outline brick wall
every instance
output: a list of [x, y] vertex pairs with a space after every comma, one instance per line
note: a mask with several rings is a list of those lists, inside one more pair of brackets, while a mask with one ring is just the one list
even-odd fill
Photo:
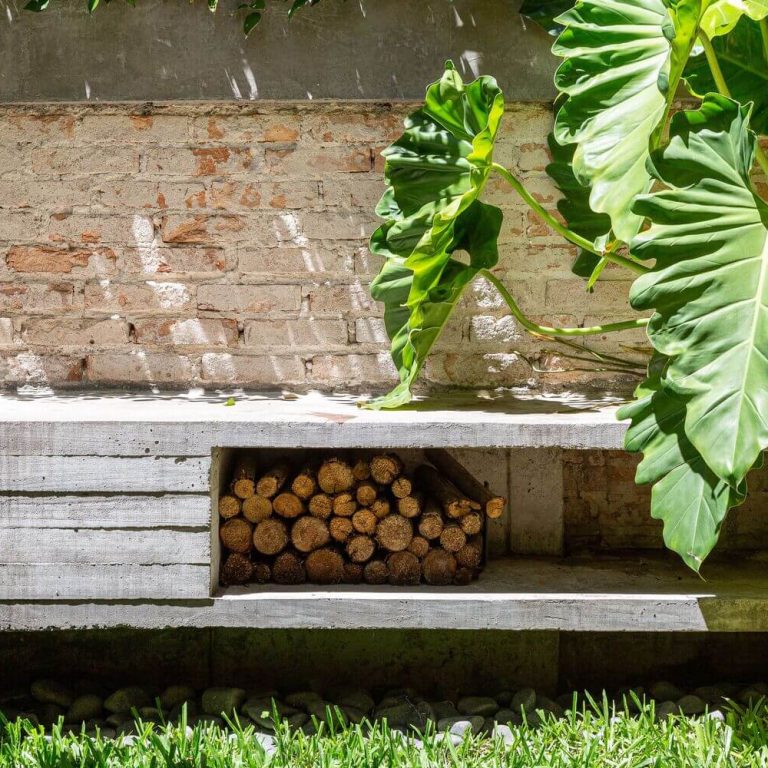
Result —
[[[408, 105], [318, 103], [305, 105], [225, 104], [148, 106], [78, 105], [0, 106], [0, 382], [7, 386], [29, 383], [91, 387], [95, 385], [228, 386], [383, 390], [395, 380], [379, 306], [370, 299], [367, 286], [380, 265], [365, 248], [376, 222], [372, 210], [383, 188], [380, 150], [398, 136]], [[556, 324], [590, 323], [627, 317], [625, 274], [613, 270], [590, 298], [568, 268], [575, 251], [553, 236], [499, 183], [494, 182], [485, 199], [504, 206], [503, 257], [498, 270], [532, 318]], [[488, 386], [542, 384], [524, 357], [544, 365], [554, 364], [543, 345], [520, 331], [487, 283], [473, 284], [426, 368], [425, 381], [432, 385]], [[553, 207], [556, 195], [543, 170], [548, 158], [544, 144], [552, 118], [547, 106], [511, 105], [496, 158], [524, 176], [539, 199]], [[547, 387], [566, 387], [590, 375], [571, 373], [545, 376]], [[611, 351], [641, 335], [627, 334], [596, 345]]]

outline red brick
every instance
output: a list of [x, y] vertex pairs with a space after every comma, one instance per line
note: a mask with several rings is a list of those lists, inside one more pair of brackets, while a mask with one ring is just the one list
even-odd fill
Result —
[[119, 284], [106, 281], [104, 284], [88, 284], [85, 288], [85, 308], [91, 313], [118, 313], [145, 314], [155, 312], [181, 312], [194, 307], [194, 291], [182, 282], [158, 282], [150, 281], [140, 284]]
[[28, 319], [23, 322], [21, 328], [21, 339], [30, 345], [59, 347], [64, 346], [86, 346], [90, 345], [109, 346], [125, 344], [129, 343], [130, 327], [126, 321], [110, 319], [97, 321], [87, 320], [45, 319]]
[[277, 389], [301, 385], [306, 381], [304, 361], [298, 355], [235, 355], [220, 353], [207, 353], [202, 356], [202, 378], [205, 383], [211, 385], [224, 385], [233, 384], [264, 387]]
[[299, 285], [233, 285], [213, 284], [215, 285], [201, 285], [198, 289], [198, 309], [202, 311], [231, 312], [239, 312], [251, 314], [259, 314], [274, 312], [298, 311], [301, 304], [301, 293]]
[[6, 256], [6, 263], [9, 268], [22, 273], [80, 273], [84, 271], [90, 271], [100, 274], [111, 274], [114, 270], [116, 255], [111, 249], [87, 250], [83, 249], [67, 250], [45, 246], [12, 246]]
[[186, 318], [188, 319], [148, 320], [140, 320], [135, 323], [136, 343], [141, 344], [152, 344], [172, 346], [190, 346], [209, 347], [236, 346], [238, 341], [238, 328], [236, 320], [227, 320]]

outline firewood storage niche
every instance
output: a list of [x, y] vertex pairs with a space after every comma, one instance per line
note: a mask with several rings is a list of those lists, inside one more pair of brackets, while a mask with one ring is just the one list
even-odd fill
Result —
[[266, 450], [225, 448], [214, 450], [212, 552], [212, 587], [275, 585], [390, 585], [399, 587], [467, 585], [480, 576], [487, 557], [487, 523], [503, 516], [507, 499], [476, 479], [470, 471], [446, 450], [328, 450], [320, 449]]

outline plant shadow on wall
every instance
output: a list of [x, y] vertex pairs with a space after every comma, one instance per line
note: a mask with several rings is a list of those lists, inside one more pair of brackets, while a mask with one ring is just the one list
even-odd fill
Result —
[[[386, 222], [372, 235], [371, 250], [386, 260], [370, 291], [385, 307], [385, 322], [401, 383], [388, 394], [363, 405], [370, 408], [394, 408], [410, 402], [412, 385], [466, 286], [478, 275], [493, 283], [519, 324], [532, 333], [562, 343], [581, 364], [588, 357], [575, 338], [645, 326], [653, 350], [643, 382], [618, 416], [632, 420], [626, 439], [626, 450], [644, 454], [635, 480], [652, 484], [652, 517], [663, 519], [665, 543], [697, 572], [715, 544], [727, 510], [745, 500], [747, 472], [759, 463], [768, 442], [768, 203], [761, 197], [751, 176], [768, 172], [768, 160], [755, 134], [768, 134], [768, 2], [764, 0], [579, 0], [525, 0], [523, 11], [558, 36], [552, 51], [563, 60], [554, 79], [559, 90], [548, 172], [563, 193], [558, 207], [565, 224], [544, 209], [511, 171], [493, 161], [494, 146], [504, 111], [504, 98], [493, 77], [481, 77], [466, 86], [449, 61], [442, 79], [428, 88], [424, 106], [408, 117], [403, 135], [385, 151], [387, 189], [376, 210]], [[636, 273], [628, 302], [642, 316], [597, 327], [559, 328], [540, 326], [524, 316], [510, 290], [491, 271], [496, 264], [503, 211], [480, 200], [491, 175], [498, 174], [556, 232], [581, 249], [572, 269], [592, 292], [601, 290], [600, 275], [609, 263]], [[604, 370], [632, 371], [631, 361], [592, 353]], [[682, 86], [699, 102], [696, 108], [673, 112], [673, 99]]]

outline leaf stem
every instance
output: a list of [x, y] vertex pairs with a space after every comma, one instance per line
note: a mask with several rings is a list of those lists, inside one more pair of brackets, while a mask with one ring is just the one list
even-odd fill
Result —
[[578, 337], [646, 327], [649, 319], [641, 318], [602, 325], [579, 328], [569, 328], [541, 326], [528, 319], [523, 313], [513, 297], [501, 281], [487, 269], [483, 269], [479, 273], [493, 284], [508, 306], [515, 319], [527, 330], [532, 333], [544, 336], [559, 337]]
[[593, 254], [640, 274], [647, 272], [647, 268], [633, 260], [608, 251], [603, 252], [597, 249], [592, 242], [572, 231], [562, 224], [540, 204], [514, 175], [503, 166], [497, 163], [493, 163], [492, 168], [507, 181], [539, 217], [543, 219], [548, 226], [566, 239]]
[[764, 18], [759, 21], [761, 33], [764, 55], [767, 64], [768, 62], [768, 18]]
[[[732, 94], [725, 79], [723, 72], [718, 61], [716, 52], [709, 37], [700, 29], [699, 37], [713, 78], [720, 94], [732, 99]], [[759, 136], [755, 146], [755, 158], [765, 174], [768, 175], [768, 158], [759, 143]], [[764, 24], [765, 18], [760, 24], [764, 47], [768, 57], [768, 25]]]

